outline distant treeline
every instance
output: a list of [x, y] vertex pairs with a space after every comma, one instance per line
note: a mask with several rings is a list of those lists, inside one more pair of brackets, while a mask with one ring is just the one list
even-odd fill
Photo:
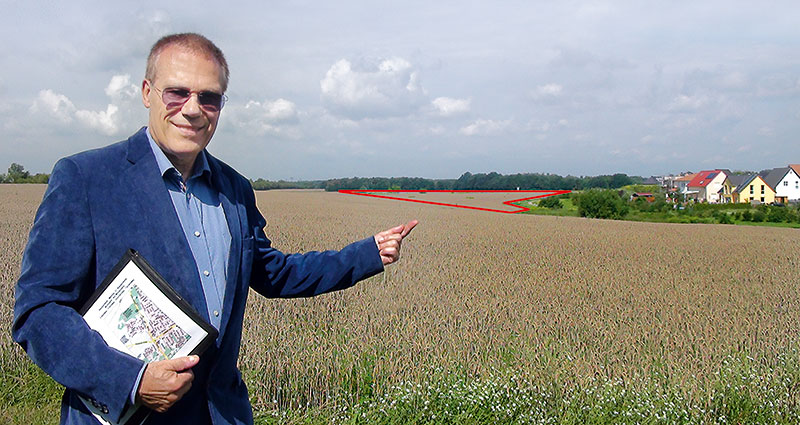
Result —
[[336, 191], [344, 189], [369, 190], [522, 190], [580, 190], [594, 188], [611, 189], [642, 182], [642, 178], [629, 176], [622, 174], [580, 177], [533, 173], [503, 175], [495, 172], [474, 174], [467, 172], [457, 179], [430, 179], [414, 177], [359, 177], [332, 179], [321, 181], [301, 181], [295, 182], [279, 181], [275, 182], [259, 179], [252, 182], [255, 190], [283, 189], [323, 189], [327, 191]]
[[28, 171], [26, 171], [22, 165], [16, 163], [12, 163], [6, 174], [0, 173], [0, 183], [13, 183], [17, 184], [22, 183], [48, 183], [49, 178], [49, 174], [39, 173], [31, 175]]
[[321, 180], [317, 181], [286, 181], [282, 180], [276, 181], [271, 181], [260, 178], [251, 182], [254, 190], [264, 190], [287, 189], [324, 189], [326, 182]]
[[[466, 172], [457, 179], [430, 179], [415, 177], [359, 177], [304, 181], [271, 181], [260, 178], [252, 181], [253, 189], [258, 190], [291, 189], [323, 189], [327, 191], [336, 191], [344, 189], [379, 190], [541, 190], [581, 190], [594, 188], [613, 189], [642, 182], [642, 178], [619, 173], [610, 175], [574, 177], [570, 176], [563, 177], [555, 174], [527, 173], [504, 175], [495, 172], [474, 174]], [[39, 173], [32, 176], [21, 164], [13, 163], [6, 174], [0, 174], [0, 183], [47, 183], [50, 175]]]

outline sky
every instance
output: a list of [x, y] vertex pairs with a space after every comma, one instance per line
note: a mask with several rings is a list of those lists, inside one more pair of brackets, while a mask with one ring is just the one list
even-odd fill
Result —
[[546, 173], [577, 176], [622, 173], [645, 176], [720, 168], [758, 171], [800, 161], [800, 1], [741, 2], [737, 1], [421, 1], [385, 2], [341, 0], [334, 2], [304, 1], [184, 2], [0, 1], [0, 128], [0, 173], [15, 161], [31, 172], [49, 172], [58, 158], [125, 139], [148, 123], [140, 92], [148, 49], [160, 36], [177, 32], [200, 32], [223, 49], [231, 70], [228, 101], [221, 114], [219, 127], [207, 150], [251, 179], [300, 180], [361, 176], [409, 176], [455, 179], [465, 172]]

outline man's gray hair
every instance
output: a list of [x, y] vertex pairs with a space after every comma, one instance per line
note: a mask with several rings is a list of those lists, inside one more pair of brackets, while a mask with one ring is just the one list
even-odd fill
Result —
[[158, 40], [152, 47], [148, 56], [145, 77], [149, 81], [154, 81], [156, 76], [156, 63], [160, 54], [166, 47], [174, 45], [196, 53], [203, 53], [208, 55], [216, 61], [220, 67], [222, 80], [221, 83], [223, 92], [227, 90], [229, 79], [229, 68], [223, 53], [214, 43], [202, 35], [195, 33], [179, 33], [165, 36]]

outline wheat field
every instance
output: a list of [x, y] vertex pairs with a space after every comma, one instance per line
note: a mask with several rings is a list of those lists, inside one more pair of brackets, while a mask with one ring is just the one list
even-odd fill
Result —
[[[553, 382], [580, 388], [598, 380], [633, 384], [662, 380], [698, 405], [732, 358], [743, 358], [772, 371], [797, 353], [800, 320], [800, 239], [795, 229], [716, 225], [680, 225], [493, 213], [313, 191], [257, 192], [257, 202], [268, 223], [266, 231], [274, 246], [287, 253], [336, 248], [414, 218], [421, 222], [403, 244], [401, 261], [380, 274], [346, 291], [305, 299], [284, 300], [264, 299], [251, 292], [246, 316], [240, 363], [256, 411], [321, 407], [360, 397], [383, 394], [402, 383], [423, 381], [453, 371], [469, 376], [485, 376], [508, 370], [531, 384]], [[44, 187], [0, 185], [0, 323], [0, 366], [9, 371], [12, 364], [28, 361], [9, 337], [14, 285], [25, 240]], [[784, 395], [788, 404], [797, 402], [797, 389]]]

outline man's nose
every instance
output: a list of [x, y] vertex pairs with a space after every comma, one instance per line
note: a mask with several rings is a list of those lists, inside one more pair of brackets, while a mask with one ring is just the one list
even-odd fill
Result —
[[194, 117], [201, 115], [201, 110], [197, 93], [190, 93], [189, 99], [183, 104], [181, 111], [184, 116]]

